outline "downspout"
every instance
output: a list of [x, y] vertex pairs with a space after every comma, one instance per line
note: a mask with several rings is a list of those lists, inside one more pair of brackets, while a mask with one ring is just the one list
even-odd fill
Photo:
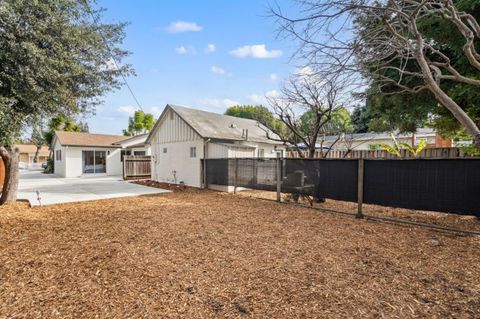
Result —
[[207, 188], [208, 187], [207, 183], [206, 168], [206, 159], [208, 158], [207, 153], [208, 148], [207, 145], [211, 140], [212, 139], [204, 139], [203, 148], [203, 188]]

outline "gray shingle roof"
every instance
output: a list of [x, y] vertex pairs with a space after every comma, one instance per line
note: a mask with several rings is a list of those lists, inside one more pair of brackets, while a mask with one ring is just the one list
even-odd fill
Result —
[[[177, 105], [168, 104], [165, 109], [170, 108], [175, 112], [197, 132], [201, 137], [206, 138], [240, 141], [245, 140], [245, 137], [243, 136], [244, 130], [248, 130], [248, 141], [275, 144], [281, 144], [267, 138], [267, 128], [254, 120], [240, 118], [216, 113], [209, 112]], [[274, 138], [277, 136], [272, 133], [268, 133], [270, 137]]]

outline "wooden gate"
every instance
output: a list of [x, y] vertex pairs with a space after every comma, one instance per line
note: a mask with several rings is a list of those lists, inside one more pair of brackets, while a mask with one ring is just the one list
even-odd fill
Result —
[[151, 178], [151, 156], [124, 156], [123, 161], [123, 179], [127, 180], [136, 179], [147, 179]]

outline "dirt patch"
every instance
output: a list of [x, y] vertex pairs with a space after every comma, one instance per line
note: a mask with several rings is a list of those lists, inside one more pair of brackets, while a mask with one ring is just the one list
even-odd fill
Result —
[[419, 317], [456, 318], [480, 318], [480, 238], [435, 232], [415, 227], [402, 227], [329, 214], [321, 214], [309, 209], [220, 193], [190, 189], [169, 194], [51, 206], [31, 209], [22, 203], [0, 208], [0, 318], [146, 318], [341, 318], [362, 317], [415, 318]]

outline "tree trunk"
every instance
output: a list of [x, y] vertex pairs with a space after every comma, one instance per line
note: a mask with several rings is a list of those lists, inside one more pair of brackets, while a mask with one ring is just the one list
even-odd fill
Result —
[[480, 147], [480, 129], [470, 117], [463, 110], [456, 102], [452, 99], [435, 83], [431, 89], [432, 92], [440, 103], [450, 111], [453, 115], [467, 130], [473, 137], [473, 144], [478, 147]]
[[19, 176], [19, 170], [18, 166], [19, 162], [19, 152], [18, 148], [14, 148], [13, 150], [0, 147], [0, 155], [4, 163], [5, 169], [5, 177], [1, 195], [0, 200], [0, 205], [10, 203], [16, 201], [18, 188]]
[[423, 73], [425, 82], [428, 88], [434, 95], [437, 101], [450, 111], [455, 118], [462, 124], [473, 137], [473, 144], [478, 147], [480, 147], [480, 129], [475, 123], [461, 107], [441, 89], [439, 85], [435, 80], [432, 74], [432, 71], [424, 55], [423, 48], [423, 43], [419, 41], [419, 47], [417, 53], [417, 60]]
[[41, 147], [41, 145], [36, 145], [36, 151], [33, 159], [33, 163], [37, 163], [38, 161], [39, 154]]

